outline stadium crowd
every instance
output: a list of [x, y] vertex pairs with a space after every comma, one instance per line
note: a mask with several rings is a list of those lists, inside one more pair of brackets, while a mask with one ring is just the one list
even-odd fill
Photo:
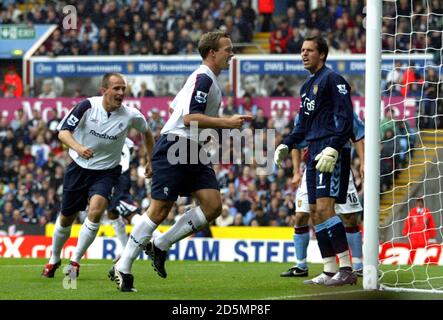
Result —
[[[31, 4], [4, 0], [0, 9], [0, 23], [55, 24], [59, 26], [51, 36], [38, 50], [37, 55], [53, 56], [62, 55], [196, 54], [196, 44], [202, 33], [218, 28], [228, 30], [235, 44], [251, 42], [255, 32], [270, 32], [270, 53], [299, 53], [305, 35], [321, 33], [327, 38], [331, 53], [365, 53], [364, 17], [362, 0], [346, 0], [318, 1], [318, 7], [313, 10], [308, 0], [278, 1], [258, 1], [259, 7], [257, 11], [252, 8], [250, 0], [226, 1], [217, 0], [119, 1], [35, 1]], [[49, 122], [43, 122], [39, 109], [29, 117], [20, 109], [10, 123], [4, 116], [0, 119], [0, 224], [43, 224], [54, 222], [59, 210], [64, 169], [69, 159], [54, 130], [61, 117], [55, 113]], [[291, 183], [293, 168], [289, 157], [281, 169], [276, 168], [270, 176], [260, 175], [261, 168], [255, 164], [247, 165], [214, 165], [223, 197], [223, 214], [214, 222], [218, 225], [264, 225], [289, 226], [294, 210], [294, 187]], [[417, 53], [442, 47], [440, 32], [416, 33], [432, 26], [431, 30], [439, 30], [443, 28], [436, 15], [409, 17], [411, 1], [403, 0], [386, 4], [386, 12], [393, 16], [401, 16], [397, 24], [389, 19], [383, 19], [383, 32], [388, 35], [395, 35], [394, 28], [399, 36], [384, 36], [383, 49], [389, 51], [414, 49]], [[382, 85], [386, 95], [412, 96], [426, 98], [423, 114], [442, 113], [441, 100], [435, 98], [442, 85], [431, 67], [419, 75], [416, 70], [399, 65], [388, 75]], [[408, 157], [407, 151], [414, 143], [414, 133], [406, 122], [394, 121], [393, 116], [387, 113], [381, 128], [382, 146], [381, 170], [387, 177], [382, 180], [382, 190], [387, 190], [392, 183], [391, 173], [396, 164], [405, 165]], [[275, 128], [277, 132], [275, 146], [292, 130], [295, 114], [287, 117], [278, 112], [270, 120], [251, 103], [236, 105], [233, 98], [229, 100], [222, 114], [251, 112], [255, 118], [249, 125], [252, 129]], [[144, 209], [149, 205], [150, 190], [143, 174], [144, 160], [138, 149], [131, 165], [132, 193], [138, 205]], [[63, 30], [62, 25], [62, 6], [73, 3], [79, 17], [77, 30]], [[184, 213], [189, 203], [189, 198], [180, 198], [165, 223], [172, 224], [179, 215]], [[148, 121], [157, 137], [165, 120], [157, 114]], [[354, 154], [352, 167], [358, 189], [362, 193], [358, 158]], [[428, 3], [436, 14], [443, 14], [443, 5], [437, 0], [433, 0]], [[264, 2], [277, 7], [281, 15], [269, 15], [263, 7]], [[428, 117], [423, 117], [423, 127], [443, 126], [443, 122], [438, 119], [431, 123]], [[14, 86], [4, 86], [3, 95], [17, 96]], [[414, 13], [422, 13], [425, 8], [417, 1], [412, 9]], [[131, 137], [138, 147], [141, 142], [138, 136], [131, 132]], [[401, 133], [407, 133], [408, 139], [401, 139]], [[29, 96], [24, 87], [23, 97]]]
[[[62, 120], [54, 112], [47, 122], [43, 121], [41, 112], [35, 108], [29, 118], [22, 109], [17, 111], [14, 120], [9, 121], [4, 117], [0, 118], [0, 175], [2, 179], [0, 186], [0, 224], [37, 224], [44, 225], [49, 222], [54, 222], [60, 207], [64, 168], [69, 161], [69, 156], [57, 137], [56, 125]], [[214, 165], [223, 198], [223, 214], [216, 220], [216, 224], [221, 226], [232, 225], [287, 226], [291, 225], [291, 217], [294, 212], [294, 195], [295, 187], [291, 184], [293, 169], [290, 157], [285, 161], [283, 168], [274, 168], [272, 175], [264, 175], [264, 169], [252, 161], [251, 165], [234, 164], [235, 154], [230, 164], [223, 163]], [[133, 131], [128, 134], [137, 147], [131, 164], [131, 192], [138, 206], [145, 208], [150, 204], [150, 184], [144, 177], [144, 159], [141, 146], [141, 137]], [[276, 128], [276, 146], [282, 141], [284, 135], [292, 130], [295, 113], [290, 118], [284, 117], [279, 113], [268, 119], [261, 109], [257, 109], [252, 122], [247, 125], [252, 129]], [[183, 214], [190, 203], [190, 198], [180, 198], [165, 223], [172, 224], [178, 215]], [[153, 111], [153, 116], [147, 121], [158, 139], [165, 120]], [[354, 172], [357, 184], [361, 186], [358, 167], [359, 163], [358, 158], [354, 158]], [[228, 106], [221, 111], [227, 115], [232, 111]], [[251, 112], [243, 108], [245, 114]], [[266, 137], [263, 144], [266, 146]], [[241, 106], [233, 106], [237, 109]]]
[[[58, 1], [41, 0], [32, 2], [22, 1], [3, 1], [0, 7], [0, 24], [55, 24], [59, 27], [38, 50], [37, 54], [46, 56], [69, 55], [125, 55], [144, 54], [153, 55], [192, 54], [196, 53], [196, 45], [202, 33], [218, 29], [226, 29], [235, 44], [251, 43], [256, 32], [270, 32], [270, 53], [299, 53], [303, 40], [308, 33], [312, 35], [321, 34], [327, 38], [331, 53], [347, 54], [354, 53], [365, 53], [365, 21], [364, 2], [357, 0], [318, 0], [314, 7], [309, 0], [258, 0], [256, 9], [251, 0], [138, 0]], [[439, 0], [431, 0], [425, 8], [422, 1], [401, 0], [397, 2], [384, 2], [384, 15], [394, 19], [383, 19], [383, 49], [390, 52], [397, 50], [434, 53], [439, 54], [434, 48], [441, 48], [441, 21], [439, 17], [443, 12], [443, 6]], [[63, 29], [63, 7], [67, 5], [74, 5], [77, 13], [77, 29]], [[428, 16], [424, 15], [427, 10], [434, 13]]]

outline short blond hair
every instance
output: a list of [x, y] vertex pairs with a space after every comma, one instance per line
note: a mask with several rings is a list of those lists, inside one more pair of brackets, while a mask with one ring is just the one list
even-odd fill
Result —
[[203, 35], [200, 40], [198, 46], [198, 50], [202, 58], [205, 59], [208, 55], [210, 50], [212, 49], [216, 51], [219, 49], [219, 40], [222, 38], [229, 38], [229, 36], [226, 32], [217, 30], [219, 31], [216, 31], [210, 32], [203, 34]]
[[120, 77], [121, 78], [126, 81], [125, 76], [123, 74], [115, 72], [109, 72], [111, 73], [107, 73], [103, 76], [101, 86], [102, 84], [102, 88], [108, 88], [109, 86], [109, 81], [112, 76]]

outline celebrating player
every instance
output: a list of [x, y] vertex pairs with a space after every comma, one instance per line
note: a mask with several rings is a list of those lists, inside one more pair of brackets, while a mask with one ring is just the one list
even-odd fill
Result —
[[[220, 215], [222, 206], [218, 183], [213, 170], [210, 166], [202, 164], [199, 158], [196, 164], [188, 162], [195, 154], [191, 154], [190, 150], [196, 150], [196, 154], [200, 154], [201, 146], [198, 137], [192, 136], [190, 126], [196, 122], [199, 128], [241, 128], [243, 122], [252, 117], [237, 115], [227, 118], [217, 118], [221, 101], [221, 89], [216, 78], [223, 69], [228, 69], [230, 61], [234, 55], [231, 41], [227, 33], [215, 31], [204, 34], [200, 40], [198, 48], [204, 62], [189, 77], [184, 86], [172, 102], [173, 113], [161, 131], [161, 136], [155, 146], [152, 162], [153, 173], [152, 182], [151, 204], [140, 223], [134, 227], [121, 258], [114, 267], [115, 280], [120, 291], [135, 291], [131, 270], [133, 262], [143, 248], [151, 255], [154, 268], [161, 277], [165, 278], [167, 274], [164, 266], [168, 250], [171, 245], [200, 229]], [[179, 195], [187, 196], [191, 195], [198, 200], [199, 205], [191, 209], [182, 217], [165, 233], [153, 241], [151, 246], [147, 246], [155, 229], [166, 217]], [[179, 162], [173, 165], [168, 158], [175, 155], [174, 146], [181, 143], [187, 149], [185, 163]]]
[[137, 109], [124, 106], [122, 104], [126, 87], [126, 81], [123, 75], [116, 73], [107, 73], [102, 80], [102, 96], [92, 97], [82, 101], [68, 113], [58, 127], [60, 140], [69, 147], [69, 154], [72, 160], [65, 173], [63, 187], [63, 199], [61, 213], [57, 219], [53, 235], [52, 254], [42, 273], [44, 277], [53, 278], [56, 270], [61, 264], [61, 251], [70, 234], [72, 225], [79, 211], [85, 210], [89, 203], [88, 214], [81, 228], [76, 248], [67, 270], [68, 274], [78, 276], [80, 267], [79, 262], [82, 257], [95, 238], [100, 225], [100, 220], [109, 203], [112, 189], [116, 184], [121, 173], [120, 165], [122, 149], [129, 129], [134, 128], [144, 135], [144, 145], [146, 149], [147, 161], [145, 174], [147, 178], [152, 175], [151, 164], [151, 158], [154, 142], [152, 134], [143, 115]]

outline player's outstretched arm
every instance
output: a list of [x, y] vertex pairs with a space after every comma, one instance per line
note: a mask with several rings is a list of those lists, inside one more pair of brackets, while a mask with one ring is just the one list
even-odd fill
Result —
[[58, 137], [62, 143], [66, 145], [71, 149], [72, 149], [78, 153], [81, 157], [85, 159], [89, 159], [93, 157], [94, 153], [92, 149], [89, 148], [82, 145], [75, 140], [70, 130], [60, 130], [58, 136]]
[[230, 117], [225, 118], [213, 117], [200, 113], [195, 113], [193, 114], [188, 114], [183, 116], [185, 126], [190, 126], [192, 122], [197, 122], [199, 128], [208, 128], [221, 129], [225, 128], [230, 129], [240, 129], [245, 121], [250, 121], [254, 118], [252, 116], [244, 115], [234, 115]]

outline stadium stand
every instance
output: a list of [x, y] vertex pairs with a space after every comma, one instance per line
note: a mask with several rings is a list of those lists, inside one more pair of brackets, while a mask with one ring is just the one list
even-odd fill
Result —
[[[197, 43], [202, 33], [216, 28], [225, 29], [230, 33], [239, 52], [250, 53], [299, 53], [302, 40], [309, 34], [322, 34], [327, 38], [331, 53], [364, 53], [364, 15], [362, 1], [350, 0], [318, 1], [318, 7], [312, 11], [308, 0], [277, 1], [279, 15], [269, 15], [253, 7], [250, 0], [226, 1], [219, 0], [207, 1], [148, 1], [88, 1], [75, 1], [78, 15], [85, 18], [78, 20], [77, 30], [64, 30], [59, 26], [37, 51], [37, 55], [51, 56], [66, 55], [121, 55], [144, 54], [148, 55], [195, 54]], [[67, 157], [53, 131], [53, 123], [59, 121], [56, 114], [52, 122], [44, 123], [36, 110], [31, 120], [22, 113], [18, 113], [15, 120], [9, 123], [5, 118], [0, 118], [0, 174], [3, 178], [0, 187], [0, 224], [10, 222], [43, 224], [53, 221], [60, 204], [60, 187]], [[235, 204], [242, 193], [250, 204], [250, 209], [243, 214], [243, 224], [255, 221], [256, 211], [262, 211], [270, 219], [258, 219], [273, 225], [291, 225], [289, 217], [293, 211], [292, 162], [287, 159], [283, 170], [267, 177], [258, 176], [254, 165], [249, 168], [250, 182], [245, 191], [241, 182], [244, 177], [245, 167], [239, 165], [215, 166], [222, 191], [224, 204], [233, 218], [240, 211]], [[0, 24], [56, 24], [61, 26], [62, 20], [61, 7], [72, 2], [36, 0], [28, 2], [3, 1], [0, 7]], [[422, 90], [421, 84], [405, 85], [412, 75], [405, 76], [406, 71], [399, 66], [396, 75], [388, 75], [382, 85], [389, 92], [398, 88], [398, 96], [418, 95]], [[149, 204], [149, 189], [143, 179], [141, 157], [136, 157], [131, 165], [132, 191], [139, 205], [144, 208]], [[406, 36], [386, 37], [383, 42], [383, 49], [407, 47], [411, 41], [417, 44], [431, 42], [430, 47], [441, 48], [441, 39], [429, 33], [428, 38]], [[419, 31], [423, 22], [417, 19], [411, 23], [400, 23], [396, 34], [409, 34], [411, 26]], [[276, 119], [262, 119], [259, 114], [251, 128], [274, 128]], [[279, 129], [276, 139], [277, 144], [292, 129], [293, 115], [287, 124]], [[410, 14], [410, 1], [401, 1], [402, 5], [393, 15]], [[383, 19], [383, 32], [393, 34], [394, 23], [389, 19]], [[356, 181], [360, 183], [358, 158], [354, 156], [353, 169]], [[432, 98], [437, 88], [427, 87], [423, 89], [427, 96]], [[32, 88], [24, 86], [23, 97], [33, 97]], [[434, 11], [441, 12], [439, 1], [431, 1]], [[417, 5], [412, 9], [418, 14], [424, 8]], [[381, 188], [388, 189], [391, 182], [385, 180]], [[234, 110], [242, 110], [241, 105], [229, 105]], [[389, 153], [389, 145], [383, 143], [384, 152]], [[13, 94], [2, 90], [0, 94], [4, 96]], [[178, 207], [173, 207], [174, 216], [179, 212]], [[263, 29], [264, 16], [268, 25]], [[183, 204], [188, 204], [189, 199], [183, 199]], [[427, 78], [436, 77], [430, 73]], [[30, 215], [32, 205], [34, 216]], [[225, 114], [232, 113], [226, 108]], [[425, 122], [422, 126], [432, 126]], [[426, 117], [420, 120], [426, 122]]]

